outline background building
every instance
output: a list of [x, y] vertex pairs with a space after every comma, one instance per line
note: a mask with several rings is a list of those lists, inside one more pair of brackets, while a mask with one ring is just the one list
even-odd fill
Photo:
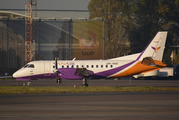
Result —
[[[88, 21], [88, 17], [89, 15], [88, 11], [52, 11], [42, 10], [37, 12], [38, 16], [35, 20], [36, 24], [36, 39], [32, 39], [32, 44], [33, 60], [53, 60], [56, 56], [61, 60], [72, 60], [75, 56], [77, 60], [82, 59], [104, 59], [104, 21]], [[8, 10], [0, 11], [0, 75], [4, 75], [6, 72], [10, 75], [25, 64], [25, 18], [24, 14], [21, 14], [22, 10], [11, 10], [11, 12], [7, 11]]]

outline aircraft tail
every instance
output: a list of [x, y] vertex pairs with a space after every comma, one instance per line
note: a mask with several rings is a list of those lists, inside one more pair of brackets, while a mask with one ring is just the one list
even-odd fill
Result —
[[138, 56], [137, 60], [140, 60], [141, 61], [145, 58], [151, 58], [155, 60], [162, 61], [164, 49], [165, 48], [165, 44], [167, 35], [167, 31], [161, 31], [163, 32], [158, 32], [151, 42], [143, 52], [140, 52], [142, 53]]

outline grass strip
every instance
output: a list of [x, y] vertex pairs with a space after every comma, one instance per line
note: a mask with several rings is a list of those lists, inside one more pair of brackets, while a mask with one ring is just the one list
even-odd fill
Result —
[[138, 86], [132, 87], [134, 86], [128, 87], [117, 87], [101, 86], [97, 86], [83, 87], [79, 87], [73, 88], [75, 87], [41, 87], [23, 86], [0, 86], [0, 94], [34, 94], [51, 93], [84, 93], [101, 92], [139, 92], [156, 91], [179, 91], [179, 88], [171, 87], [162, 87], [144, 86]]

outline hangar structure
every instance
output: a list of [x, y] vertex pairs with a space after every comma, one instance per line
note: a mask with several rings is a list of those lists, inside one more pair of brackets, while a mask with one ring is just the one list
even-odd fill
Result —
[[[37, 10], [37, 18], [33, 20], [35, 20], [37, 25], [36, 27], [37, 31], [36, 36], [37, 39], [32, 39], [32, 50], [33, 60], [52, 60], [56, 57], [62, 60], [71, 60], [75, 58], [79, 60], [86, 59], [104, 59], [104, 21], [98, 20], [92, 21], [88, 20], [89, 15], [89, 11], [75, 11], [53, 10]], [[25, 64], [25, 10], [0, 10], [0, 75], [4, 75], [7, 72], [9, 76], [15, 71], [20, 68]]]

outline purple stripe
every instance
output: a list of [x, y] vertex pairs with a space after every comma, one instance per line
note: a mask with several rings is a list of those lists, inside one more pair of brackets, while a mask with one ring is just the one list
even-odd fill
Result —
[[[84, 76], [79, 76], [75, 75], [75, 73], [77, 69], [78, 68], [61, 68], [57, 70], [61, 73], [59, 73], [60, 78], [65, 79], [81, 79], [86, 77]], [[91, 75], [93, 75], [93, 71], [88, 70]]]
[[[78, 68], [61, 68], [57, 70], [59, 71], [59, 77], [62, 79], [67, 79], [65, 80], [72, 79], [80, 79], [85, 78], [83, 76], [79, 76], [75, 75], [76, 69]], [[16, 80], [21, 81], [30, 81], [30, 79], [56, 79], [56, 74], [54, 73], [50, 73], [49, 75], [45, 74], [47, 75], [42, 74], [29, 76], [27, 77], [21, 77], [16, 79]], [[93, 71], [87, 70], [89, 71], [91, 75], [93, 75]]]
[[133, 64], [135, 61], [136, 63], [136, 60], [131, 62], [116, 68], [105, 71], [94, 74], [94, 77], [92, 78], [105, 78], [118, 72]]
[[30, 81], [29, 77], [21, 77], [19, 78], [15, 79], [18, 81]]
[[139, 60], [141, 56], [142, 56], [146, 49], [138, 56], [139, 57], [135, 60]]

